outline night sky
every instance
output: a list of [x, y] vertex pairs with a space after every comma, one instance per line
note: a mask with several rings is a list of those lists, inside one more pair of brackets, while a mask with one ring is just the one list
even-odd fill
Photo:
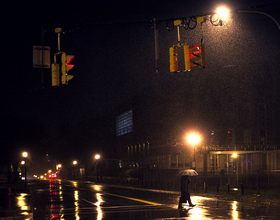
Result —
[[[209, 14], [221, 4], [226, 5], [233, 11], [240, 9], [263, 11], [271, 15], [280, 23], [280, 5], [275, 1], [250, 0], [214, 1], [161, 1], [157, 0], [143, 1], [16, 1], [2, 2], [2, 37], [1, 100], [2, 152], [12, 148], [14, 153], [23, 149], [30, 150], [35, 155], [43, 154], [56, 155], [57, 159], [80, 157], [102, 150], [106, 153], [112, 146], [114, 140], [103, 142], [114, 133], [115, 111], [119, 104], [148, 87], [166, 80], [172, 83], [181, 82], [187, 79], [188, 73], [175, 75], [169, 73], [168, 48], [177, 42], [177, 32], [165, 29], [166, 19]], [[263, 102], [270, 100], [269, 105], [275, 105], [274, 111], [279, 112], [279, 86], [280, 31], [272, 20], [263, 15], [232, 13], [231, 19], [224, 22], [223, 26], [212, 26], [208, 20], [203, 26], [207, 60], [206, 69], [196, 68], [190, 74], [195, 78], [197, 92], [205, 98], [195, 107], [209, 111], [215, 108], [215, 100], [206, 94], [212, 93], [223, 94], [217, 99], [239, 99], [234, 91], [243, 91], [242, 100], [238, 103], [254, 101]], [[71, 71], [74, 77], [67, 86], [51, 87], [51, 69], [43, 69], [43, 85], [41, 81], [41, 69], [34, 69], [32, 65], [32, 45], [40, 45], [43, 36], [43, 44], [51, 47], [51, 62], [53, 62], [53, 53], [57, 52], [57, 35], [53, 30], [60, 25], [65, 32], [61, 35], [61, 51], [75, 55], [74, 67]], [[150, 23], [154, 17], [158, 20], [157, 26], [159, 30], [159, 52], [158, 73], [155, 72], [154, 57], [154, 33]], [[200, 40], [200, 32], [198, 27], [193, 31], [180, 29], [182, 41], [193, 43]], [[251, 87], [258, 88], [258, 94], [250, 94]], [[219, 118], [219, 112], [214, 111], [213, 118]]]

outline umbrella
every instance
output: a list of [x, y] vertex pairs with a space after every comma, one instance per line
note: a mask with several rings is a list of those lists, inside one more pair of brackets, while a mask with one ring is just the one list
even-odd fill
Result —
[[184, 170], [179, 173], [181, 176], [197, 176], [198, 174], [195, 170], [191, 169], [186, 169], [188, 170]]

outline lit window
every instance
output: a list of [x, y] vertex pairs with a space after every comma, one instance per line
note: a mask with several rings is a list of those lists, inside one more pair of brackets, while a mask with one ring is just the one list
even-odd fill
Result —
[[120, 115], [116, 118], [116, 135], [119, 136], [126, 134], [133, 131], [133, 115], [132, 110], [130, 110]]

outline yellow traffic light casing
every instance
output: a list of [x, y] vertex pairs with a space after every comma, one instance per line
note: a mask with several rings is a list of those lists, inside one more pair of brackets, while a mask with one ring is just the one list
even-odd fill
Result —
[[172, 47], [170, 47], [169, 50], [170, 66], [170, 72], [178, 72], [178, 47], [174, 46]]
[[191, 46], [189, 46], [190, 62], [191, 67], [197, 66], [201, 66], [201, 67], [205, 68], [205, 54], [204, 43], [202, 42], [194, 44]]
[[174, 26], [181, 26], [182, 24], [182, 20], [175, 20], [174, 22]]
[[204, 17], [197, 17], [197, 23], [202, 23], [206, 21], [206, 18]]
[[67, 85], [70, 80], [74, 77], [73, 75], [69, 75], [68, 73], [74, 66], [75, 65], [69, 63], [74, 59], [74, 55], [67, 55], [66, 53], [62, 53], [61, 58], [61, 70], [62, 74], [61, 81], [62, 84], [66, 84]]
[[58, 63], [54, 63], [51, 65], [52, 75], [52, 86], [60, 86], [60, 65]]
[[183, 45], [184, 54], [185, 70], [186, 71], [191, 71], [191, 64], [190, 59], [189, 46], [185, 44], [186, 45]]

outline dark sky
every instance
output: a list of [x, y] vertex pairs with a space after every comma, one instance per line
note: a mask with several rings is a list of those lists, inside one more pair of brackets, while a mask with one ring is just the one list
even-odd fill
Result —
[[[104, 144], [101, 140], [114, 131], [114, 127], [107, 130], [107, 126], [113, 125], [115, 107], [132, 95], [165, 78], [173, 77], [169, 72], [168, 48], [177, 42], [177, 31], [168, 32], [165, 27], [166, 20], [172, 18], [210, 14], [220, 4], [227, 5], [232, 11], [245, 8], [267, 12], [280, 22], [279, 12], [280, 6], [276, 1], [252, 0], [205, 1], [200, 0], [192, 1], [181, 0], [168, 2], [159, 0], [123, 1], [16, 1], [2, 2], [2, 39], [1, 98], [2, 102], [1, 123], [7, 143], [16, 149], [25, 148], [39, 152], [52, 151], [59, 155], [63, 155], [66, 148], [69, 154], [83, 154], [80, 149], [91, 150], [101, 148]], [[207, 56], [207, 69], [196, 68], [192, 72], [197, 78], [197, 87], [200, 93], [217, 92], [229, 94], [236, 89], [247, 91], [248, 87], [259, 87], [260, 98], [265, 99], [271, 95], [266, 89], [273, 87], [276, 91], [279, 71], [280, 32], [274, 22], [263, 15], [233, 13], [230, 20], [224, 22], [223, 26], [214, 27], [208, 20], [204, 25], [204, 38]], [[57, 36], [53, 30], [60, 25], [64, 30], [61, 39], [61, 50], [75, 55], [75, 66], [71, 71], [74, 77], [67, 86], [51, 87], [50, 69], [43, 69], [44, 89], [41, 84], [41, 70], [32, 68], [32, 45], [41, 45], [42, 29], [44, 27], [44, 45], [51, 46], [51, 60], [57, 49]], [[154, 61], [154, 37], [149, 21], [154, 18], [158, 19], [159, 37], [159, 45], [160, 59], [158, 65], [160, 73], [155, 74]], [[182, 41], [193, 43], [200, 40], [200, 31], [198, 27], [193, 31], [181, 29]], [[242, 96], [246, 100], [253, 96], [249, 94]], [[96, 120], [97, 116], [108, 120]], [[209, 103], [206, 95], [204, 103]]]

